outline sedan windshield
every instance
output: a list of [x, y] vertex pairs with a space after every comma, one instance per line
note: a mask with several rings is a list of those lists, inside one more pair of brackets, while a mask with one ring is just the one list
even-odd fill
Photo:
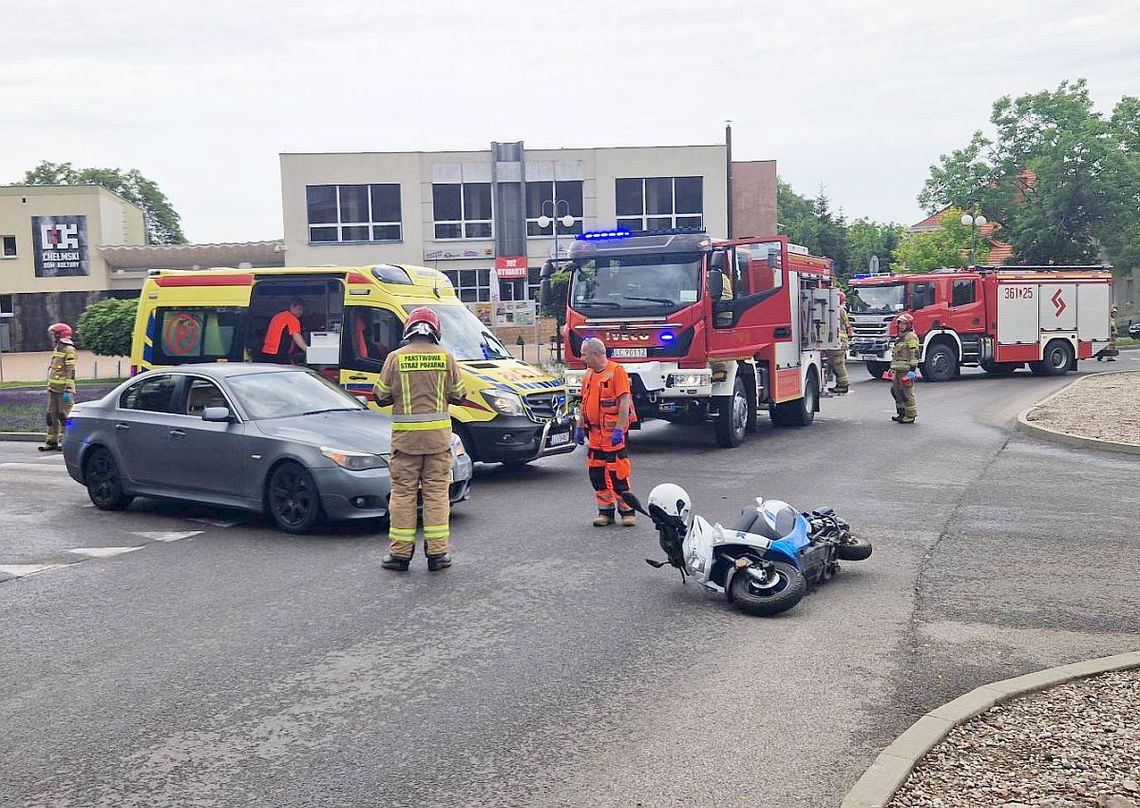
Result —
[[282, 370], [284, 371], [248, 374], [228, 378], [227, 383], [244, 410], [252, 420], [279, 418], [336, 411], [362, 410], [367, 408], [338, 386], [313, 373]]
[[511, 355], [481, 321], [463, 305], [428, 305], [439, 316], [442, 332], [441, 344], [459, 361], [473, 361], [509, 359]]
[[582, 310], [611, 310], [653, 308], [672, 311], [696, 302], [699, 298], [701, 258], [699, 252], [668, 255], [640, 255], [592, 257], [581, 261], [574, 271], [574, 282], [571, 300], [574, 308]]
[[904, 307], [904, 296], [905, 288], [904, 284], [894, 284], [854, 287], [849, 288], [847, 299], [848, 310], [853, 314], [886, 314], [901, 311]]

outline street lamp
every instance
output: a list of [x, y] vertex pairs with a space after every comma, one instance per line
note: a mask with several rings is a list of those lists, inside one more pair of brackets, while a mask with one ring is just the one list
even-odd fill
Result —
[[987, 223], [987, 219], [976, 211], [976, 206], [972, 206], [971, 212], [963, 214], [960, 221], [962, 225], [971, 227], [971, 241], [970, 264], [972, 266], [976, 265], [976, 249], [977, 229]]
[[[536, 220], [540, 228], [552, 227], [553, 240], [553, 250], [552, 261], [558, 261], [558, 223], [569, 229], [574, 225], [574, 218], [570, 212], [570, 203], [564, 200], [552, 199], [541, 202], [541, 216]], [[540, 345], [538, 325], [539, 316], [538, 305], [536, 300], [534, 320], [534, 326], [536, 345]], [[557, 215], [560, 204], [565, 206], [565, 214], [560, 219]], [[551, 215], [547, 215], [547, 205], [549, 205]], [[538, 359], [541, 360], [541, 352]]]

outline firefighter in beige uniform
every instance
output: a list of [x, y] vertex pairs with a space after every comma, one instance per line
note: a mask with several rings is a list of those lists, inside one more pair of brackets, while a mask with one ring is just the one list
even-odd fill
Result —
[[53, 342], [53, 350], [50, 361], [48, 377], [48, 406], [46, 416], [47, 431], [45, 445], [39, 447], [39, 451], [53, 451], [61, 448], [60, 443], [61, 435], [75, 399], [76, 389], [75, 377], [77, 354], [72, 339], [72, 328], [64, 323], [54, 323], [48, 330]]
[[389, 552], [382, 561], [382, 567], [405, 572], [414, 553], [417, 529], [417, 498], [422, 495], [425, 548], [429, 570], [436, 571], [450, 566], [449, 546], [449, 497], [453, 459], [451, 444], [452, 433], [448, 403], [459, 403], [464, 398], [464, 388], [457, 363], [451, 354], [439, 345], [441, 330], [439, 318], [430, 308], [420, 308], [411, 312], [404, 329], [405, 345], [388, 355], [375, 388], [376, 402], [382, 406], [393, 405], [390, 471], [391, 478]]
[[846, 365], [846, 361], [850, 340], [853, 332], [846, 306], [846, 295], [840, 290], [839, 295], [839, 331], [840, 349], [829, 352], [829, 363], [835, 375], [835, 385], [828, 391], [834, 394], [846, 394], [849, 389], [849, 377]]
[[913, 327], [913, 317], [905, 311], [897, 317], [898, 335], [892, 346], [891, 370], [892, 374], [892, 396], [895, 402], [897, 413], [892, 420], [902, 424], [914, 424], [917, 416], [917, 407], [914, 392], [914, 387], [921, 349], [919, 341]]

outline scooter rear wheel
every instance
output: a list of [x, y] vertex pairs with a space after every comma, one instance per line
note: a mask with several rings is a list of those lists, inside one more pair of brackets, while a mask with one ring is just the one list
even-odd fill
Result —
[[756, 616], [768, 616], [792, 609], [805, 595], [806, 585], [803, 575], [793, 566], [784, 562], [770, 561], [769, 582], [760, 585], [747, 570], [739, 570], [731, 581], [730, 592], [734, 606], [741, 611]]
[[840, 544], [836, 547], [836, 555], [841, 560], [846, 560], [855, 561], [864, 560], [872, 554], [872, 546], [870, 542], [864, 539], [850, 535], [847, 542]]

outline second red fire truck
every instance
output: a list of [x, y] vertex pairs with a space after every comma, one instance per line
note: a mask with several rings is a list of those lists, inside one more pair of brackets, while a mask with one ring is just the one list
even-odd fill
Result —
[[572, 396], [579, 392], [585, 369], [579, 356], [583, 339], [599, 337], [630, 374], [638, 419], [660, 418], [691, 425], [712, 422], [720, 446], [738, 446], [749, 431], [756, 431], [758, 413], [766, 410], [777, 426], [809, 425], [818, 411], [826, 351], [838, 348], [838, 290], [832, 288], [831, 260], [811, 255], [782, 237], [713, 240], [701, 230], [676, 229], [633, 233], [622, 231], [582, 234], [571, 246], [565, 339], [567, 361], [566, 382]]
[[856, 275], [851, 282], [846, 302], [855, 334], [849, 345], [849, 358], [864, 361], [871, 376], [878, 377], [889, 367], [892, 323], [900, 312], [911, 312], [922, 347], [921, 371], [926, 381], [946, 381], [958, 375], [962, 366], [979, 366], [992, 375], [1007, 375], [1027, 365], [1034, 375], [1059, 375], [1075, 369], [1077, 360], [1092, 358], [1109, 344], [1112, 268], [1100, 266], [1046, 267], [999, 266], [940, 271], [919, 275]]

